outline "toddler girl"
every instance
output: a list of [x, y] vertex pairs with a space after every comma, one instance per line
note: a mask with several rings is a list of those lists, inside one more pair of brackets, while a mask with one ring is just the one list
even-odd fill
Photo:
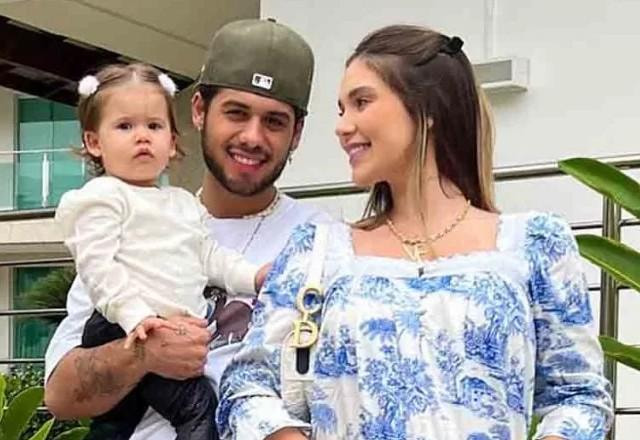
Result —
[[[125, 349], [144, 340], [148, 332], [160, 327], [170, 327], [180, 334], [185, 330], [165, 319], [173, 315], [185, 315], [212, 320], [212, 308], [201, 293], [207, 284], [223, 288], [230, 294], [255, 295], [266, 272], [245, 261], [240, 254], [221, 248], [209, 237], [204, 221], [208, 214], [196, 198], [181, 188], [158, 186], [158, 178], [178, 152], [176, 124], [172, 101], [176, 86], [168, 76], [146, 64], [104, 66], [95, 76], [87, 76], [80, 82], [78, 111], [82, 131], [83, 153], [97, 175], [80, 189], [67, 192], [58, 206], [56, 217], [64, 232], [65, 243], [74, 258], [78, 274], [87, 288], [96, 310], [85, 326], [82, 347], [94, 347], [126, 336]], [[213, 389], [205, 377], [180, 381], [149, 374], [117, 407], [93, 421], [89, 438], [129, 438], [149, 405], [170, 421], [177, 430], [178, 439], [218, 439], [213, 423], [217, 402]]]

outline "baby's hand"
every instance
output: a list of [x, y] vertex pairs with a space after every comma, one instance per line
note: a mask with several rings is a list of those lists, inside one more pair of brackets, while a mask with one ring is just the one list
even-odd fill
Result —
[[177, 330], [177, 326], [169, 321], [158, 317], [148, 317], [141, 321], [127, 337], [125, 343], [124, 348], [129, 349], [137, 339], [143, 341], [147, 339], [147, 335], [151, 330], [160, 328], [162, 327]]
[[255, 284], [256, 292], [259, 292], [262, 287], [263, 284], [268, 273], [271, 269], [272, 265], [272, 263], [268, 263], [261, 267], [256, 274], [255, 279]]

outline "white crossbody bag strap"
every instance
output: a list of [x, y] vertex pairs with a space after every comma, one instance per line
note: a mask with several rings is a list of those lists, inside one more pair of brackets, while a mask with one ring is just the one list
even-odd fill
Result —
[[309, 271], [306, 281], [305, 289], [314, 288], [314, 287], [318, 288], [318, 293], [321, 297], [325, 295], [321, 285], [328, 238], [328, 228], [326, 224], [316, 224], [316, 229]]
[[317, 323], [323, 303], [324, 293], [322, 286], [322, 279], [328, 239], [328, 226], [324, 224], [317, 224], [316, 228], [310, 264], [305, 284], [296, 298], [296, 306], [300, 312], [299, 318], [293, 322], [293, 329], [284, 340], [281, 353], [281, 393], [286, 409], [294, 416], [306, 421], [309, 420], [308, 398], [309, 386], [313, 380], [313, 366], [315, 354], [315, 347], [319, 334], [319, 327]]

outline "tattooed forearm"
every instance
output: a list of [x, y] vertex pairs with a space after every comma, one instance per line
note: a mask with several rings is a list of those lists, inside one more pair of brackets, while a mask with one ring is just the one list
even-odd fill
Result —
[[108, 363], [100, 358], [100, 350], [90, 350], [78, 356], [75, 360], [76, 375], [78, 382], [74, 389], [74, 397], [78, 403], [86, 402], [98, 396], [110, 395], [121, 392], [125, 388], [126, 384], [122, 377], [110, 370]]
[[140, 361], [144, 361], [145, 357], [145, 348], [144, 344], [139, 341], [136, 340], [134, 347], [134, 353], [136, 360]]

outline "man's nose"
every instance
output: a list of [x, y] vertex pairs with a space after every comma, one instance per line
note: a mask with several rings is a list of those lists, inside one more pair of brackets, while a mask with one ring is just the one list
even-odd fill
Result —
[[253, 117], [247, 121], [239, 135], [239, 141], [249, 147], [253, 147], [261, 145], [264, 143], [264, 129], [261, 121], [259, 117]]

